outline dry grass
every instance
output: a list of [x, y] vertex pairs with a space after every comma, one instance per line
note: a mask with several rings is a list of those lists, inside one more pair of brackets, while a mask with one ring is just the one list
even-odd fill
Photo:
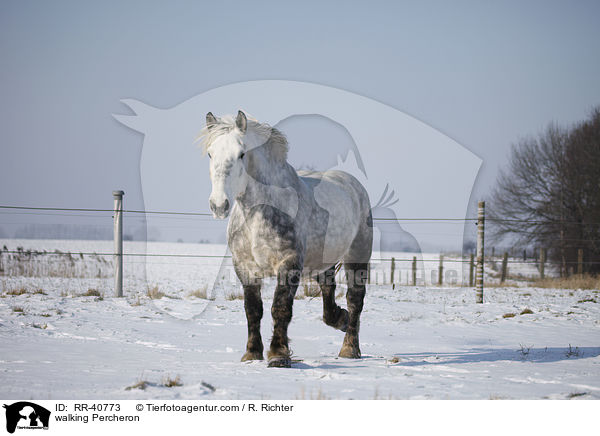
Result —
[[501, 317], [506, 318], [511, 318], [516, 316], [516, 314], [514, 313], [506, 313]]
[[23, 287], [21, 288], [13, 289], [6, 291], [5, 295], [12, 296], [18, 296], [26, 294], [37, 295], [48, 295], [45, 291], [41, 289], [37, 289], [30, 291]]
[[130, 390], [137, 389], [144, 390], [147, 388], [148, 384], [148, 382], [144, 380], [141, 380], [131, 386], [126, 387], [125, 390], [129, 391]]
[[79, 296], [87, 297], [91, 296], [96, 297], [103, 297], [102, 293], [98, 290], [93, 288], [89, 288], [85, 293], [79, 294]]
[[242, 300], [245, 298], [244, 297], [243, 293], [240, 293], [235, 291], [233, 292], [229, 292], [225, 294], [225, 299], [229, 301], [238, 300]]
[[204, 286], [189, 293], [187, 297], [192, 297], [201, 299], [214, 300], [214, 297], [209, 297], [208, 292], [208, 287], [209, 286], [205, 285]]
[[16, 247], [16, 253], [7, 254], [0, 250], [0, 261], [2, 265], [1, 276], [49, 277], [80, 278], [110, 278], [113, 274], [112, 263], [109, 256], [89, 255], [78, 255], [73, 253], [56, 250], [50, 253], [46, 251], [26, 250], [21, 247]]
[[23, 308], [19, 306], [16, 306], [12, 308], [12, 311], [15, 313], [24, 313], [24, 309]]
[[148, 286], [146, 295], [151, 299], [159, 299], [164, 298], [165, 294], [159, 290], [158, 285], [153, 285], [155, 286]]
[[15, 296], [24, 295], [22, 294], [26, 294], [29, 292], [24, 288], [20, 288], [16, 289], [13, 289], [6, 292], [6, 295]]
[[167, 376], [163, 379], [162, 384], [163, 386], [171, 388], [172, 387], [178, 387], [183, 385], [183, 383], [182, 383], [179, 375], [178, 375], [174, 378], [169, 377], [171, 376]]
[[539, 279], [533, 282], [531, 286], [542, 288], [573, 289], [574, 290], [580, 289], [585, 290], [600, 289], [600, 277], [588, 275], [573, 275], [568, 277], [558, 278], [551, 278]]
[[533, 314], [533, 311], [527, 308], [523, 310], [520, 314], [521, 315], [529, 314]]

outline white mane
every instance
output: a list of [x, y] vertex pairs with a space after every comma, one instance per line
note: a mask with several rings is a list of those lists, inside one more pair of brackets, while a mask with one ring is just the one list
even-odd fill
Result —
[[[254, 148], [264, 145], [264, 149], [273, 157], [277, 160], [285, 162], [287, 160], [288, 144], [286, 137], [281, 131], [271, 126], [267, 123], [261, 123], [247, 115], [247, 129], [243, 141], [246, 147]], [[230, 115], [217, 118], [217, 123], [203, 128], [196, 141], [200, 143], [205, 153], [212, 143], [219, 137], [223, 135], [228, 134], [234, 130], [236, 126], [236, 118]]]

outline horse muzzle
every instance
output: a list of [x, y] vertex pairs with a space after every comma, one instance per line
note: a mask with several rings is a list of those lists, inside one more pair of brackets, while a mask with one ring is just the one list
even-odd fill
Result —
[[230, 204], [229, 202], [226, 198], [225, 201], [219, 205], [216, 205], [212, 200], [209, 202], [211, 211], [212, 211], [214, 219], [215, 218], [220, 219], [224, 219], [228, 217], [230, 212]]

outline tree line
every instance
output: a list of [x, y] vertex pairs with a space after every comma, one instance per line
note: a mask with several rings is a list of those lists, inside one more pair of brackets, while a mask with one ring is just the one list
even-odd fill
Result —
[[526, 247], [542, 247], [547, 249], [547, 258], [556, 263], [562, 276], [577, 272], [578, 250], [583, 249], [585, 273], [598, 274], [600, 270], [600, 106], [591, 111], [588, 118], [569, 127], [562, 127], [553, 123], [537, 136], [523, 139], [513, 145], [508, 165], [501, 171], [489, 202], [489, 213], [491, 230], [495, 240], [512, 239], [519, 245]]

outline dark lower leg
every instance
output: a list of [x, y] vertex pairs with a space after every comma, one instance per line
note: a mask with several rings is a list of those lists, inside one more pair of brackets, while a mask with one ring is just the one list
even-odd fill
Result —
[[289, 367], [291, 364], [291, 353], [289, 349], [287, 330], [292, 317], [292, 309], [295, 293], [297, 289], [300, 277], [300, 269], [282, 272], [278, 277], [278, 283], [276, 287], [271, 311], [273, 319], [273, 335], [271, 341], [270, 348], [268, 352], [269, 366], [282, 367]]
[[360, 317], [363, 307], [363, 303], [366, 292], [365, 284], [367, 271], [368, 269], [367, 264], [351, 264], [346, 266], [348, 279], [347, 304], [349, 314], [348, 325], [341, 350], [338, 356], [349, 358], [360, 358], [361, 354], [359, 344], [359, 335]]
[[335, 292], [336, 288], [335, 277], [335, 266], [333, 266], [316, 277], [321, 289], [323, 301], [323, 319], [326, 324], [342, 331], [346, 331], [348, 323], [348, 312], [337, 305], [335, 301]]
[[249, 286], [244, 286], [244, 303], [247, 321], [248, 331], [248, 338], [246, 352], [242, 357], [242, 361], [251, 360], [263, 360], [263, 345], [260, 330], [260, 324], [263, 314], [263, 306], [260, 291], [260, 285], [251, 285]]

